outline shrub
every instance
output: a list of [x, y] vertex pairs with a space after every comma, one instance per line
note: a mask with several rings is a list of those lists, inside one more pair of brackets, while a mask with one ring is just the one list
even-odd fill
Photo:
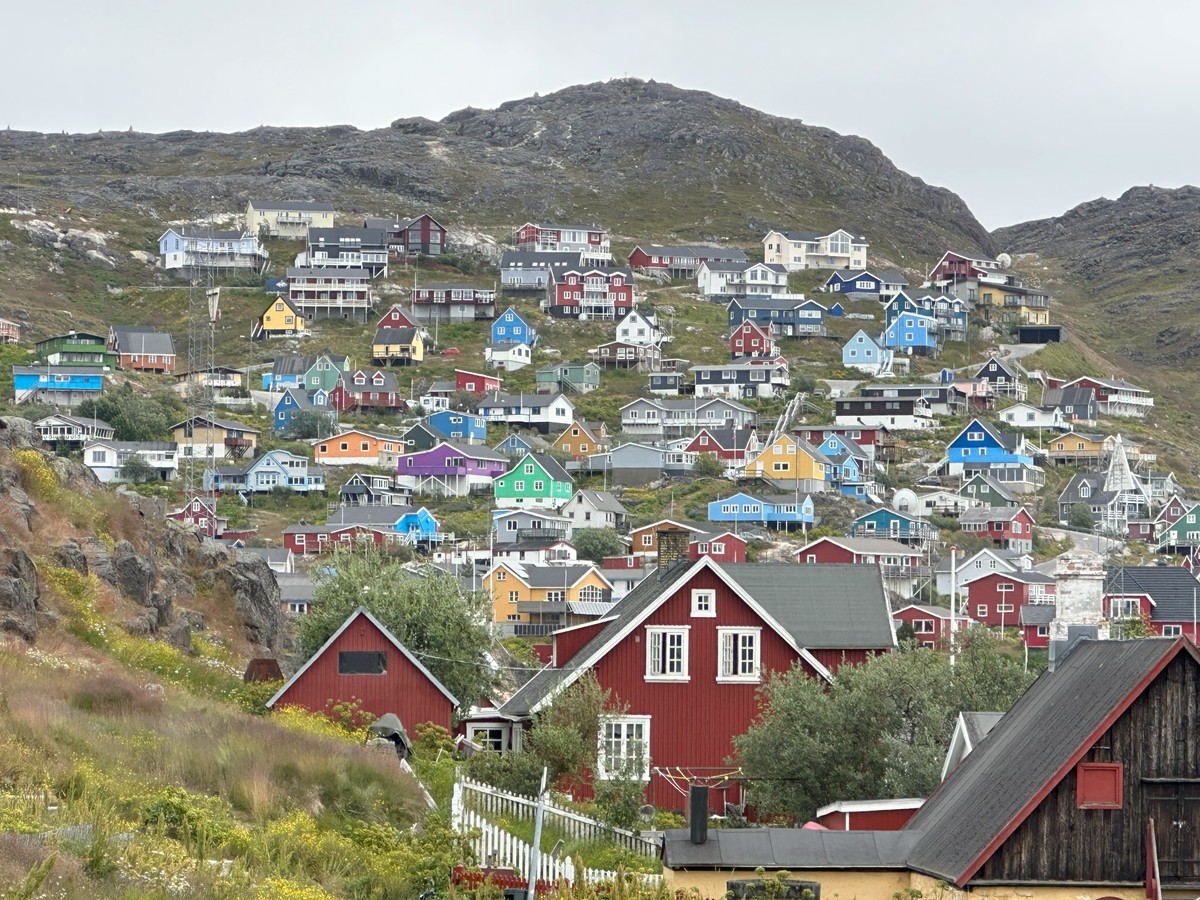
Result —
[[134, 683], [109, 674], [102, 677], [94, 676], [87, 679], [69, 696], [68, 701], [75, 709], [101, 715], [140, 715], [160, 712], [162, 708], [162, 695], [153, 693]]

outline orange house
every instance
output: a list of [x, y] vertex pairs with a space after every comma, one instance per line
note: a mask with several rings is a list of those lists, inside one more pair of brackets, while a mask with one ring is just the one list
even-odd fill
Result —
[[397, 457], [407, 449], [399, 436], [366, 431], [359, 429], [349, 429], [335, 436], [310, 441], [314, 449], [314, 460], [319, 464], [332, 466], [361, 465], [395, 467]]
[[687, 536], [682, 545], [683, 559], [687, 558], [688, 543], [693, 535], [703, 533], [705, 529], [693, 524], [666, 519], [632, 530], [630, 534], [630, 553], [637, 556], [645, 556], [655, 558], [659, 557], [659, 532], [666, 532]]
[[589, 423], [583, 420], [575, 420], [554, 442], [555, 448], [575, 460], [583, 459], [590, 455], [605, 452], [609, 446], [607, 426], [602, 422]]

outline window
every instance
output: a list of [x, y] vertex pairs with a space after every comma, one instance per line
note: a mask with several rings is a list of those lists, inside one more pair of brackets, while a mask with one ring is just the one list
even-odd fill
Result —
[[1162, 634], [1165, 637], [1177, 637], [1182, 635], [1182, 625], [1163, 625]]
[[490, 727], [470, 726], [468, 730], [468, 740], [485, 750], [499, 753], [505, 751], [505, 729], [501, 727]]
[[508, 603], [515, 603], [519, 601], [519, 591], [510, 591], [508, 595]]
[[[497, 571], [495, 581], [501, 582], [506, 581], [507, 577], [507, 573], [503, 570]], [[515, 525], [515, 522], [509, 524]]]
[[716, 598], [714, 590], [707, 590], [693, 589], [691, 593], [691, 617], [716, 617], [715, 605]]
[[518, 481], [515, 481], [513, 487], [515, 491], [520, 492], [525, 491], [525, 482], [522, 480]]
[[644, 548], [649, 548], [654, 546], [654, 535], [650, 533], [641, 535], [641, 546]]
[[1111, 601], [1110, 618], [1115, 619], [1127, 619], [1141, 616], [1141, 604], [1137, 598], [1113, 598]]
[[603, 601], [603, 589], [594, 585], [589, 585], [584, 587], [580, 590], [579, 595], [581, 601], [589, 601], [596, 602]]
[[1036, 631], [1037, 637], [1049, 637], [1049, 625], [1038, 625]]
[[546, 602], [559, 602], [557, 603], [565, 602], [566, 598], [566, 592], [563, 590], [552, 590], [547, 592], [546, 597]]
[[977, 604], [977, 616], [980, 618], [984, 618], [988, 616], [988, 606], [985, 604]]
[[646, 632], [647, 662], [646, 680], [681, 681], [688, 681], [688, 630], [684, 628], [671, 628], [647, 627]]
[[540, 492], [545, 490], [545, 481], [538, 480], [533, 482], [533, 490], [536, 492]]
[[1077, 791], [1077, 807], [1081, 809], [1121, 809], [1123, 805], [1123, 763], [1080, 763], [1076, 769]]
[[1007, 603], [998, 603], [996, 607], [996, 613], [1014, 613], [1014, 605]]
[[338, 675], [381, 675], [387, 673], [387, 651], [343, 651], [338, 653]]
[[633, 716], [604, 721], [600, 730], [596, 773], [598, 778], [605, 780], [621, 777], [632, 778], [644, 781], [649, 779], [650, 762], [649, 745], [650, 716]]
[[911, 623], [914, 634], [934, 634], [936, 629], [934, 620], [930, 619], [916, 619]]
[[718, 634], [720, 658], [717, 681], [760, 681], [760, 661], [761, 629], [740, 629], [718, 628]]

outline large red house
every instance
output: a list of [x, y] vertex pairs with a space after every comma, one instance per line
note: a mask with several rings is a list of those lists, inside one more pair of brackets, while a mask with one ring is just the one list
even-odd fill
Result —
[[343, 374], [329, 394], [329, 404], [340, 412], [356, 409], [367, 411], [374, 410], [386, 411], [407, 410], [407, 402], [400, 390], [394, 373], [379, 371], [358, 370], [352, 373]]
[[1186, 636], [1196, 641], [1200, 613], [1200, 583], [1193, 572], [1184, 566], [1154, 565], [1150, 566], [1117, 566], [1106, 571], [1104, 590], [1104, 613], [1114, 624], [1114, 629], [1121, 627], [1120, 623], [1137, 617], [1147, 621], [1156, 633], [1165, 637]]
[[401, 535], [388, 527], [357, 524], [327, 524], [323, 525], [292, 525], [283, 530], [283, 545], [298, 555], [311, 555], [330, 551], [336, 547], [349, 548], [371, 545], [375, 547], [382, 547], [400, 541]]
[[624, 318], [634, 308], [635, 302], [633, 274], [628, 268], [574, 267], [563, 269], [551, 269], [543, 309], [555, 318], [581, 318], [610, 320]]
[[862, 663], [870, 654], [893, 650], [895, 641], [882, 582], [877, 569], [850, 566], [724, 565], [707, 558], [687, 563], [683, 542], [663, 534], [658, 570], [640, 583], [605, 619], [554, 633], [552, 664], [539, 672], [494, 714], [485, 714], [467, 723], [468, 736], [481, 735], [498, 750], [520, 748], [522, 726], [587, 671], [627, 710], [602, 726], [599, 765], [593, 777], [604, 780], [617, 767], [638, 773], [647, 786], [647, 801], [661, 807], [679, 809], [688, 780], [703, 779], [716, 785], [709, 796], [715, 810], [742, 799], [740, 782], [720, 777], [732, 773], [733, 738], [745, 732], [759, 713], [758, 691], [769, 672], [783, 672], [797, 665], [814, 678], [829, 680], [841, 665]]
[[[926, 647], [944, 647], [949, 643], [951, 632], [951, 612], [950, 608], [915, 604], [910, 604], [897, 609], [893, 614], [893, 619], [897, 627], [905, 624], [910, 627], [917, 642]], [[956, 627], [962, 629], [970, 623], [965, 617], [959, 616]]]
[[741, 429], [702, 428], [684, 449], [685, 453], [713, 453], [719, 460], [730, 463], [745, 463], [758, 453], [760, 446], [755, 428], [750, 427]]
[[376, 329], [409, 327], [416, 328], [420, 327], [400, 305], [396, 304], [391, 307], [378, 321], [376, 325]]
[[913, 596], [918, 578], [923, 574], [920, 551], [896, 541], [882, 538], [848, 537], [827, 537], [816, 539], [795, 552], [798, 563], [821, 564], [838, 563], [868, 566], [878, 569], [882, 574], [887, 588], [906, 600]]
[[981, 507], [966, 510], [960, 515], [959, 524], [963, 531], [992, 541], [994, 546], [1022, 553], [1032, 552], [1034, 520], [1030, 513], [1022, 507]]
[[630, 267], [641, 272], [651, 274], [662, 272], [673, 278], [694, 278], [700, 266], [707, 262], [735, 263], [750, 265], [746, 254], [742, 249], [700, 245], [654, 245], [649, 244], [635, 246], [628, 259]]
[[481, 395], [493, 391], [499, 391], [502, 387], [503, 383], [501, 379], [495, 376], [456, 369], [455, 374], [455, 391]]
[[1020, 623], [1020, 610], [1027, 604], [1048, 604], [1053, 606], [1055, 594], [1055, 578], [1036, 571], [1024, 571], [992, 572], [972, 580], [963, 586], [966, 608], [970, 616], [978, 622], [994, 627], [1017, 627]]
[[458, 701], [435, 676], [364, 607], [359, 607], [306, 663], [292, 676], [266, 704], [268, 708], [297, 706], [313, 712], [329, 714], [332, 704], [355, 701], [366, 711], [378, 717], [390, 712], [398, 716], [411, 736], [415, 725], [430, 722], [449, 729]]
[[689, 539], [688, 558], [693, 561], [708, 557], [720, 563], [743, 563], [747, 561], [747, 539], [730, 532], [726, 531], [692, 535]]
[[730, 335], [729, 342], [731, 355], [735, 359], [746, 357], [756, 357], [774, 358], [777, 353], [775, 339], [769, 329], [765, 330], [761, 328], [752, 320], [747, 319], [734, 329]]

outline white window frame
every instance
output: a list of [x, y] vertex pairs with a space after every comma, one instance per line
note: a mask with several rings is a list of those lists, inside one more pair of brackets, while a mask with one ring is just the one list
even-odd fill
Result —
[[[717, 675], [716, 679], [718, 683], [760, 683], [762, 679], [762, 627], [736, 626], [738, 627], [717, 627], [718, 641], [717, 647], [718, 659]], [[753, 635], [753, 663], [754, 671], [750, 673], [743, 673], [736, 671], [741, 667], [735, 662], [739, 649], [736, 644], [738, 636]]]
[[[629, 775], [627, 763], [630, 759], [630, 743], [640, 740], [642, 755], [640, 771], [631, 774], [636, 780], [649, 781], [650, 771], [650, 734], [651, 716], [634, 715], [611, 718], [605, 718], [601, 723], [598, 738], [596, 777], [601, 780], [608, 780]], [[610, 756], [607, 751], [610, 743], [620, 744], [621, 753], [620, 757], [622, 763], [615, 772], [608, 764]], [[619, 735], [611, 734], [610, 729], [620, 729]], [[633, 731], [640, 726], [641, 733], [640, 738]]]
[[692, 589], [691, 594], [691, 617], [696, 618], [701, 617], [716, 618], [716, 591], [711, 589]]
[[[690, 626], [646, 626], [645, 631], [646, 657], [645, 680], [649, 682], [690, 682], [689, 669], [689, 648]], [[655, 672], [656, 665], [659, 661], [659, 650], [667, 636], [681, 636], [680, 651], [680, 672]]]

